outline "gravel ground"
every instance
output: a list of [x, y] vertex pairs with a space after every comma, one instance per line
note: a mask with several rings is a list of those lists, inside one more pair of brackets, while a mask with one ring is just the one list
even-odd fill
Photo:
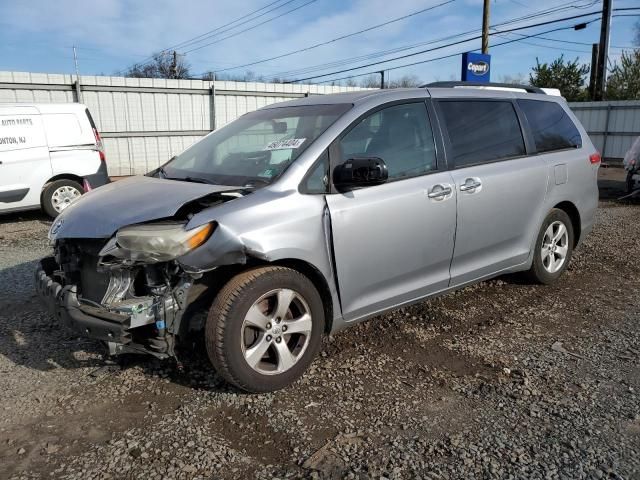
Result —
[[[575, 255], [569, 270], [555, 287], [531, 286], [509, 277], [489, 281], [446, 296], [381, 316], [328, 339], [308, 374], [291, 388], [269, 395], [242, 395], [222, 384], [199, 347], [186, 360], [186, 374], [181, 374], [170, 364], [143, 357], [127, 358], [117, 364], [107, 362], [99, 345], [58, 327], [40, 307], [31, 286], [34, 261], [48, 252], [46, 237], [48, 222], [38, 214], [0, 216], [0, 478], [223, 478], [625, 478], [640, 478], [640, 279], [637, 256], [640, 233], [640, 205], [622, 205], [606, 199], [601, 202], [594, 231]], [[602, 187], [607, 196], [616, 195], [620, 173], [602, 170]]]

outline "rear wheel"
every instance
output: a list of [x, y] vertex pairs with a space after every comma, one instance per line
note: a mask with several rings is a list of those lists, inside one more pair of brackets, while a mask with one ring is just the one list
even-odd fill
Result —
[[312, 361], [320, 347], [325, 322], [322, 301], [312, 282], [299, 272], [285, 267], [269, 266], [256, 268], [240, 274], [229, 281], [217, 296], [210, 310], [205, 331], [207, 351], [210, 359], [217, 371], [230, 383], [243, 390], [254, 392], [267, 392], [285, 387], [300, 377]]
[[60, 179], [45, 185], [42, 195], [42, 208], [50, 217], [54, 218], [58, 215], [74, 201], [84, 193], [82, 186], [78, 182], [68, 179]]
[[553, 209], [545, 218], [537, 238], [532, 267], [527, 273], [529, 279], [537, 283], [550, 284], [556, 281], [566, 269], [571, 258], [574, 242], [574, 235], [572, 222], [567, 213], [559, 209]]

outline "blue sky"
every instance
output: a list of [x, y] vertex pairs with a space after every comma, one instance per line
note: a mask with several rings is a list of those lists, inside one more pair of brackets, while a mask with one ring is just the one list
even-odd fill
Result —
[[[80, 74], [112, 74], [144, 59], [151, 53], [192, 38], [269, 4], [271, 0], [137, 0], [58, 0], [0, 1], [0, 70], [58, 73], [71, 73], [74, 69], [71, 45], [78, 46]], [[187, 54], [192, 73], [231, 67], [309, 46], [441, 3], [446, 0], [315, 0], [292, 13], [236, 36]], [[455, 0], [449, 4], [384, 27], [299, 54], [249, 67], [252, 71], [267, 78], [275, 74], [427, 41], [481, 28], [482, 0]], [[537, 57], [543, 62], [552, 60], [562, 53], [569, 58], [590, 63], [590, 45], [560, 43], [539, 39], [528, 40], [492, 48], [492, 80], [496, 81], [508, 76], [528, 75]], [[491, 24], [552, 8], [573, 5], [570, 9], [543, 17], [513, 24], [517, 26], [599, 10], [602, 4], [588, 0], [564, 2], [559, 0], [492, 0], [491, 5]], [[407, 74], [415, 74], [425, 81], [459, 79], [460, 57], [456, 57], [390, 71], [391, 79]], [[640, 17], [613, 18], [610, 52], [613, 59], [618, 58], [622, 49], [632, 45], [634, 24]], [[366, 72], [478, 48], [481, 41], [476, 41], [353, 72]], [[566, 30], [545, 35], [546, 37], [590, 44], [599, 40], [599, 21], [580, 31]], [[237, 28], [242, 29], [306, 3], [311, 0], [293, 0], [282, 8]], [[528, 34], [581, 22], [573, 20], [519, 32]], [[637, 0], [614, 0], [614, 8], [640, 6]], [[492, 36], [492, 44], [516, 38]], [[345, 68], [336, 66], [316, 73], [325, 73]], [[230, 30], [210, 40], [219, 39], [234, 32]], [[348, 75], [344, 73], [322, 78], [317, 81]], [[243, 73], [244, 68], [229, 73]]]

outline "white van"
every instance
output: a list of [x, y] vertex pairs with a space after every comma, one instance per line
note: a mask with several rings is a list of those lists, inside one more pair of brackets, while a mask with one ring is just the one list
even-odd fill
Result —
[[108, 183], [109, 179], [101, 139], [87, 107], [78, 103], [60, 104], [34, 104], [20, 103], [10, 104], [0, 103], [0, 213], [41, 208], [51, 217], [55, 217], [84, 192]]

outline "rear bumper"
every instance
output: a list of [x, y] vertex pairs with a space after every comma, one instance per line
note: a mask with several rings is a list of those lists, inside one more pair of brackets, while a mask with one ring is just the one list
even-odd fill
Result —
[[106, 311], [97, 307], [81, 304], [78, 300], [76, 286], [72, 285], [63, 286], [55, 280], [52, 274], [57, 267], [54, 257], [47, 257], [40, 261], [35, 273], [35, 285], [37, 293], [52, 315], [64, 324], [90, 338], [123, 345], [131, 343], [131, 334], [127, 331], [130, 325], [130, 317]]
[[102, 161], [101, 160], [99, 170], [94, 174], [84, 176], [84, 178], [89, 184], [92, 189], [105, 185], [111, 182], [108, 173], [106, 162]]

